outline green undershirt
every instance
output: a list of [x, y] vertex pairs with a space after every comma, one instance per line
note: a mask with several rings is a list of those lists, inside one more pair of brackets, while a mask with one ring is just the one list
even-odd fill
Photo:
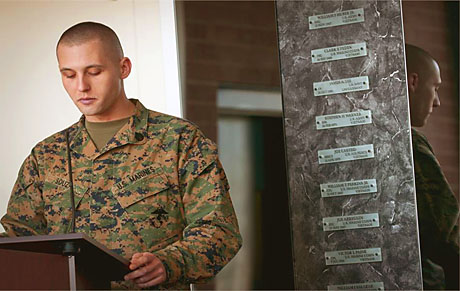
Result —
[[105, 146], [109, 141], [128, 121], [130, 117], [122, 119], [106, 122], [90, 122], [85, 119], [85, 126], [89, 134], [97, 149], [100, 150], [105, 147]]

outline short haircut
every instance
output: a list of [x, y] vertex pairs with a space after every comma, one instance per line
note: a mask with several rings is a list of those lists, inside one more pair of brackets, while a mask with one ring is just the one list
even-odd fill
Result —
[[56, 52], [60, 44], [70, 46], [79, 45], [91, 41], [95, 40], [99, 40], [106, 45], [111, 48], [113, 48], [117, 55], [121, 58], [124, 56], [123, 50], [120, 42], [118, 37], [114, 31], [109, 27], [103, 24], [94, 22], [83, 22], [75, 25], [67, 29], [61, 36], [58, 42], [56, 48]]
[[407, 74], [416, 73], [420, 75], [425, 75], [427, 69], [431, 68], [433, 61], [436, 62], [434, 58], [427, 52], [419, 47], [410, 44], [406, 44], [405, 47], [406, 52]]

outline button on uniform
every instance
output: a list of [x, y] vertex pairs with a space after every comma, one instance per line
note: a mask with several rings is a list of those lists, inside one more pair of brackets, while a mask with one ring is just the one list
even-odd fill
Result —
[[135, 138], [138, 142], [143, 140], [144, 138], [143, 134], [142, 134], [138, 132], [136, 133], [135, 134]]

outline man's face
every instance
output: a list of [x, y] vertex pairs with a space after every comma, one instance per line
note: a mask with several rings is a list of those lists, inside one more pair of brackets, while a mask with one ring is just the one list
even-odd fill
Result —
[[[417, 76], [418, 79], [415, 86], [409, 85], [409, 90], [411, 121], [412, 126], [420, 127], [425, 125], [434, 107], [440, 107], [440, 102], [438, 94], [438, 90], [441, 84], [440, 70], [438, 65], [433, 59], [430, 64], [426, 69], [426, 71]], [[410, 84], [411, 80], [409, 80]]]
[[91, 121], [103, 121], [112, 116], [117, 104], [124, 97], [124, 93], [122, 80], [127, 77], [122, 65], [124, 60], [119, 58], [113, 53], [99, 40], [94, 40], [81, 44], [72, 46], [64, 44], [59, 45], [57, 52], [59, 67], [64, 87], [74, 103], [85, 117]]

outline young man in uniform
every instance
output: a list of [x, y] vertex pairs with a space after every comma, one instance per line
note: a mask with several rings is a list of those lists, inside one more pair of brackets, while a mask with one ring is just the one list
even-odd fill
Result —
[[[458, 290], [459, 284], [459, 241], [458, 222], [459, 212], [458, 203], [445, 177], [430, 145], [425, 137], [412, 127], [412, 135], [416, 189], [422, 264], [423, 281], [424, 289], [445, 289]], [[411, 119], [411, 126], [416, 127], [421, 127], [425, 125], [433, 109], [440, 106], [440, 100], [438, 94], [438, 90], [441, 84], [441, 79], [439, 65], [428, 53], [421, 49], [412, 45], [406, 45], [407, 73]]]
[[[70, 189], [72, 184], [75, 191], [75, 230], [87, 234], [117, 253], [131, 260], [130, 268], [132, 272], [125, 276], [126, 281], [115, 283], [115, 287], [135, 288], [156, 287], [176, 289], [188, 288], [188, 284], [212, 277], [228, 263], [242, 245], [236, 218], [229, 194], [229, 187], [224, 171], [218, 158], [215, 144], [205, 137], [199, 129], [190, 122], [146, 109], [138, 100], [127, 99], [122, 81], [130, 75], [131, 62], [123, 53], [118, 37], [109, 27], [98, 23], [84, 22], [65, 30], [58, 43], [56, 51], [64, 88], [83, 115], [79, 121], [68, 128], [49, 137], [36, 145], [23, 164], [9, 201], [7, 213], [1, 221], [6, 231], [3, 236], [49, 235], [68, 233], [72, 227]], [[69, 163], [71, 167], [72, 181], [69, 176]]]

